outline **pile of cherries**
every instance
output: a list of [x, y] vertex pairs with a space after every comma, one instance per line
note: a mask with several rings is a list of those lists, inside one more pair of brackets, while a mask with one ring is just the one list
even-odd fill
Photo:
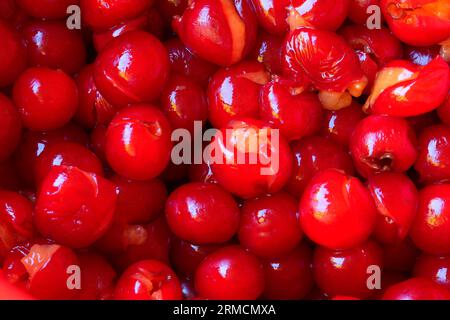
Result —
[[[7, 282], [39, 299], [414, 299], [450, 299], [450, 1], [441, 0], [38, 0], [0, 0], [0, 295], [4, 297]], [[183, 128], [194, 134], [194, 120], [227, 134], [215, 136], [211, 144], [221, 155], [279, 159], [276, 163], [239, 164], [233, 161], [175, 165], [171, 160], [173, 130]], [[81, 29], [67, 27], [67, 8], [75, 4], [81, 9]], [[380, 28], [369, 29], [366, 23], [378, 13], [369, 8], [381, 8]], [[264, 143], [252, 149], [252, 138]], [[76, 285], [77, 266], [81, 287]]]

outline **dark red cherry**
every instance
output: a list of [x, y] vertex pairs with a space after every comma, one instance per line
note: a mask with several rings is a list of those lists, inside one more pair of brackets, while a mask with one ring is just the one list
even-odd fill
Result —
[[4, 21], [0, 20], [0, 37], [2, 40], [2, 49], [0, 52], [0, 88], [13, 84], [26, 67], [27, 63], [27, 54], [24, 42], [20, 34]]
[[388, 288], [383, 296], [383, 300], [450, 300], [450, 291], [439, 285], [435, 283], [431, 280], [419, 278], [412, 278], [410, 279], [395, 285]]
[[420, 251], [415, 247], [410, 238], [406, 238], [405, 240], [392, 245], [388, 245], [383, 247], [383, 256], [384, 266], [386, 270], [408, 274], [412, 271], [413, 268]]
[[20, 116], [13, 104], [11, 100], [6, 96], [0, 93], [0, 161], [6, 160], [14, 151], [18, 145], [21, 136], [22, 126]]
[[440, 47], [437, 45], [433, 46], [423, 47], [418, 47], [406, 46], [405, 51], [405, 58], [411, 62], [417, 65], [421, 66], [425, 66], [431, 62], [440, 52]]
[[273, 35], [265, 32], [260, 31], [254, 48], [249, 57], [252, 59], [264, 64], [265, 68], [273, 74], [282, 74], [282, 55], [283, 38], [277, 35]]
[[377, 214], [375, 205], [369, 191], [364, 186], [357, 178], [347, 175], [341, 171], [334, 169], [328, 169], [317, 174], [309, 183], [300, 201], [300, 221], [302, 229], [309, 238], [316, 243], [331, 249], [347, 249], [352, 248], [366, 241], [374, 228]]
[[32, 0], [17, 0], [18, 5], [29, 15], [37, 18], [48, 19], [60, 19], [64, 18], [68, 16], [67, 11], [68, 7], [72, 5], [79, 5], [80, 0], [44, 0], [39, 3], [39, 5], [36, 5], [36, 2]]
[[116, 272], [105, 258], [98, 254], [89, 252], [77, 254], [80, 262], [81, 280], [81, 290], [78, 299], [83, 300], [108, 300], [112, 299], [115, 285], [115, 280], [117, 276]]
[[189, 4], [189, 0], [180, 0], [176, 1], [168, 0], [159, 0], [161, 1], [156, 1], [155, 5], [161, 14], [167, 21], [171, 21], [173, 17], [179, 15], [177, 16], [182, 15], [184, 11], [185, 11]]

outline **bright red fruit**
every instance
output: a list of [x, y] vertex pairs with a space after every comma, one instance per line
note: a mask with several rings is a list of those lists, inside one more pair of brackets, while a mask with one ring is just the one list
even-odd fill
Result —
[[166, 49], [159, 40], [152, 35], [143, 31], [133, 31], [125, 34], [111, 41], [97, 57], [95, 64], [94, 78], [96, 86], [100, 92], [108, 101], [114, 105], [123, 106], [133, 103], [146, 102], [150, 102], [156, 99], [161, 92], [168, 77], [169, 69], [169, 61]]
[[334, 169], [328, 169], [319, 173], [311, 180], [302, 197], [300, 203], [300, 222], [303, 230], [308, 237], [316, 243], [331, 249], [348, 249], [356, 246], [367, 240], [374, 227], [377, 214], [375, 205], [369, 192], [358, 179], [347, 175], [341, 171]]
[[368, 12], [368, 8], [373, 5], [379, 6], [380, 0], [350, 0], [350, 5], [348, 13], [348, 18], [353, 22], [357, 24], [360, 24], [367, 25], [367, 24], [369, 17], [373, 14], [372, 10], [369, 14]]
[[0, 88], [12, 84], [16, 80], [26, 67], [27, 59], [26, 49], [21, 35], [9, 25], [5, 22], [0, 20], [0, 37], [2, 40], [2, 50], [0, 50]]
[[170, 159], [170, 154], [172, 145], [171, 140], [171, 128], [169, 122], [160, 110], [151, 105], [135, 105], [123, 109], [116, 115], [110, 124], [106, 136], [106, 142], [105, 149], [107, 158], [109, 163], [115, 172], [127, 178], [137, 180], [146, 180], [151, 179], [161, 174], [167, 165]]
[[313, 261], [313, 267], [315, 280], [320, 289], [329, 296], [344, 295], [353, 296], [359, 298], [366, 298], [370, 296], [375, 292], [368, 287], [368, 278], [374, 271], [370, 268], [378, 268], [382, 271], [383, 265], [382, 249], [374, 242], [370, 241], [360, 246], [347, 250], [341, 251], [335, 251], [321, 247], [316, 248]]
[[401, 173], [407, 171], [414, 163], [417, 157], [416, 142], [416, 136], [406, 120], [394, 117], [379, 115], [372, 115], [362, 120], [355, 129], [351, 138], [350, 149], [355, 166], [362, 176], [367, 177], [374, 173], [390, 171]]
[[251, 4], [247, 1], [233, 0], [197, 0], [190, 4], [181, 17], [176, 17], [173, 22], [173, 28], [178, 34], [180, 38], [194, 53], [203, 58], [216, 64], [224, 66], [229, 66], [238, 62], [248, 54], [253, 47], [256, 39], [257, 23]]
[[217, 185], [204, 183], [193, 183], [186, 184], [175, 190], [168, 198], [165, 211], [167, 221], [172, 231], [181, 239], [197, 244], [207, 244], [222, 243], [230, 240], [237, 231], [239, 226], [240, 213], [236, 203], [232, 196]]
[[59, 166], [52, 168], [41, 184], [34, 215], [36, 225], [41, 234], [50, 238], [62, 244], [75, 248], [82, 248], [88, 246], [98, 239], [107, 229], [111, 224], [115, 208], [117, 195], [113, 184], [98, 175], [86, 172], [74, 167]]
[[238, 246], [229, 246], [216, 251], [206, 257], [198, 267], [195, 277], [195, 287], [199, 296], [203, 298], [214, 300], [248, 300], [257, 299], [262, 293], [264, 289], [264, 272], [261, 264], [257, 258]]
[[383, 300], [450, 300], [450, 291], [428, 279], [416, 278], [412, 278], [388, 288], [383, 296]]
[[67, 8], [72, 5], [78, 5], [81, 0], [43, 0], [39, 2], [38, 6], [34, 0], [17, 0], [18, 5], [29, 15], [37, 18], [50, 19], [60, 19], [64, 18], [68, 16], [67, 12]]
[[167, 265], [155, 260], [145, 260], [134, 264], [127, 269], [122, 275], [117, 283], [114, 295], [114, 298], [118, 300], [181, 300], [182, 296], [181, 287], [178, 279], [176, 275]]
[[450, 184], [437, 185], [431, 185], [426, 187], [419, 192], [419, 203], [418, 212], [413, 224], [411, 231], [411, 238], [419, 249], [429, 254], [446, 256], [450, 254]]
[[13, 104], [8, 97], [0, 93], [0, 161], [6, 160], [14, 151], [19, 143], [21, 135], [22, 127], [20, 116]]
[[413, 274], [417, 277], [428, 279], [432, 280], [438, 284], [442, 285], [444, 287], [448, 290], [450, 290], [450, 257], [443, 257], [433, 256], [424, 254], [419, 256], [414, 267]]
[[68, 123], [75, 113], [78, 105], [78, 93], [75, 81], [62, 71], [58, 70], [57, 71], [42, 67], [30, 68], [23, 73], [15, 83], [13, 91], [13, 100], [21, 116], [24, 127], [33, 130], [47, 130], [56, 129], [61, 127]]

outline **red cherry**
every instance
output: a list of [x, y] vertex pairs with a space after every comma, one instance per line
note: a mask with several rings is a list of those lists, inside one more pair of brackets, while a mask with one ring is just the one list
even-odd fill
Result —
[[262, 89], [260, 95], [260, 113], [261, 119], [272, 123], [275, 127], [279, 128], [282, 134], [289, 140], [297, 140], [309, 135], [315, 134], [320, 128], [323, 117], [323, 110], [319, 100], [316, 95], [306, 92], [297, 93], [293, 83], [276, 78], [276, 79], [266, 84]]
[[329, 169], [319, 173], [311, 180], [302, 197], [300, 203], [300, 222], [303, 230], [308, 237], [316, 243], [331, 249], [348, 249], [356, 246], [367, 240], [374, 227], [377, 213], [375, 205], [369, 192], [358, 179], [347, 175], [344, 173], [335, 169]]
[[26, 67], [27, 61], [26, 49], [22, 38], [20, 34], [5, 22], [0, 20], [0, 37], [2, 40], [2, 49], [0, 52], [0, 88], [12, 84], [16, 80]]
[[[268, 193], [274, 193], [280, 191], [287, 182], [292, 173], [293, 159], [289, 146], [279, 132], [269, 127], [265, 123], [251, 119], [239, 121], [232, 121], [216, 135], [212, 144], [212, 148], [215, 152], [214, 161], [211, 162], [214, 175], [218, 182], [226, 189], [236, 195], [246, 199], [253, 198]], [[239, 161], [243, 159], [247, 159], [244, 164]]]
[[321, 247], [316, 248], [314, 255], [313, 267], [315, 280], [321, 290], [330, 296], [343, 295], [353, 296], [359, 298], [367, 298], [375, 292], [369, 288], [368, 283], [369, 276], [372, 274], [371, 267], [377, 267], [382, 269], [383, 265], [382, 252], [381, 248], [374, 242], [367, 242], [367, 243], [349, 250], [339, 251], [335, 251]]
[[402, 174], [389, 172], [370, 176], [368, 182], [368, 186], [377, 207], [378, 215], [376, 227], [374, 233], [375, 238], [381, 243], [392, 244], [404, 239], [408, 234], [409, 230], [417, 211], [418, 201], [418, 193], [416, 188], [412, 181], [406, 176]]
[[21, 136], [22, 126], [20, 116], [13, 104], [8, 97], [0, 93], [0, 161], [6, 160], [14, 151], [18, 145]]
[[47, 130], [56, 129], [61, 127], [68, 123], [75, 113], [78, 105], [78, 95], [76, 83], [67, 75], [61, 71], [57, 71], [46, 68], [31, 68], [24, 72], [15, 83], [13, 91], [13, 100], [21, 115], [24, 126], [32, 130]]
[[189, 0], [181, 0], [177, 1], [167, 0], [160, 0], [155, 3], [155, 4], [158, 10], [164, 18], [168, 21], [172, 20], [173, 17], [178, 15], [182, 15], [184, 11], [185, 11], [189, 4]]
[[169, 62], [166, 50], [159, 40], [152, 35], [143, 31], [133, 31], [125, 34], [115, 39], [98, 55], [95, 63], [94, 78], [97, 88], [106, 99], [108, 101], [114, 105], [123, 106], [133, 103], [146, 102], [150, 102], [156, 99], [161, 92], [168, 77], [169, 69]]
[[421, 182], [425, 183], [442, 182], [450, 181], [450, 148], [449, 144], [450, 140], [450, 127], [443, 125], [434, 125], [423, 130], [419, 137], [419, 155], [414, 167], [417, 172], [419, 173]]
[[34, 244], [31, 248], [28, 254], [24, 257], [21, 260], [26, 269], [29, 276], [29, 280], [28, 287], [31, 294], [35, 297], [41, 299], [73, 299], [77, 297], [80, 292], [78, 289], [69, 289], [67, 284], [69, 267], [75, 266], [79, 266], [79, 261], [75, 253], [69, 248], [53, 244]]
[[348, 11], [348, 18], [353, 22], [357, 24], [362, 24], [366, 25], [371, 14], [369, 13], [368, 12], [368, 8], [373, 5], [379, 6], [380, 0], [350, 0], [350, 7]]
[[23, 258], [29, 254], [30, 249], [32, 245], [29, 241], [25, 243], [14, 247], [6, 254], [4, 259], [2, 262], [3, 265], [2, 270], [5, 277], [10, 283], [21, 286], [26, 286], [28, 278], [28, 274], [27, 270], [21, 260]]
[[116, 186], [118, 196], [115, 214], [116, 218], [131, 223], [146, 223], [156, 218], [159, 214], [163, 212], [167, 196], [167, 192], [166, 187], [161, 180], [156, 179], [145, 181], [135, 181], [124, 178], [118, 175], [114, 175], [110, 180], [117, 185]]
[[312, 289], [314, 282], [312, 270], [312, 250], [306, 245], [301, 245], [286, 256], [280, 258], [265, 260], [263, 263], [265, 274], [265, 288], [262, 296], [264, 299], [279, 300], [296, 300], [305, 298], [306, 296]]
[[261, 87], [269, 81], [269, 75], [262, 64], [255, 62], [250, 62], [246, 61], [229, 68], [219, 70], [211, 79], [208, 87], [209, 119], [213, 126], [217, 128], [221, 128], [225, 126], [232, 120], [245, 117], [253, 118], [257, 118], [259, 107], [259, 94]]
[[448, 290], [450, 290], [450, 276], [449, 272], [450, 266], [450, 257], [440, 257], [422, 254], [417, 260], [413, 272], [414, 276], [431, 280], [443, 286]]
[[419, 192], [419, 203], [418, 212], [413, 224], [410, 235], [417, 247], [426, 253], [436, 255], [450, 255], [450, 184], [442, 184], [440, 185], [431, 185], [426, 187]]
[[222, 243], [231, 239], [238, 229], [239, 223], [240, 213], [236, 203], [232, 196], [225, 191], [220, 187], [214, 184], [191, 183], [182, 186], [174, 191], [169, 197], [166, 204], [166, 216], [168, 224], [175, 235], [184, 240], [197, 244], [207, 244]]
[[86, 49], [82, 33], [77, 30], [69, 30], [64, 22], [54, 21], [30, 21], [24, 28], [22, 32], [27, 48], [29, 65], [34, 66], [48, 67], [54, 69], [60, 69], [69, 74], [73, 74], [78, 72], [86, 62], [87, 56]]
[[383, 247], [383, 251], [384, 257], [383, 256], [384, 265], [385, 269], [390, 271], [404, 273], [410, 273], [414, 266], [417, 257], [420, 252], [414, 245], [409, 237], [403, 241], [395, 244]]
[[92, 150], [96, 155], [102, 162], [106, 162], [105, 148], [107, 127], [103, 125], [98, 125], [91, 131], [90, 142], [90, 147]]
[[417, 65], [421, 66], [425, 66], [429, 64], [440, 52], [440, 47], [436, 45], [437, 46], [420, 47], [416, 47], [406, 46], [405, 51], [405, 58], [411, 62]]
[[446, 99], [446, 100], [442, 106], [438, 109], [438, 113], [439, 117], [444, 124], [450, 125], [450, 94], [449, 94]]
[[80, 262], [81, 278], [81, 289], [78, 298], [81, 300], [109, 300], [112, 298], [114, 290], [114, 282], [117, 274], [107, 260], [98, 254], [86, 252], [87, 253], [80, 253], [78, 256]]
[[282, 55], [283, 38], [279, 36], [263, 32], [259, 32], [257, 40], [253, 50], [250, 55], [250, 58], [264, 64], [265, 68], [273, 74], [282, 74]]
[[67, 11], [68, 7], [72, 5], [78, 5], [80, 1], [78, 0], [46, 0], [40, 1], [39, 5], [36, 5], [36, 2], [33, 0], [17, 0], [18, 5], [29, 15], [37, 18], [50, 19], [60, 19], [64, 18], [68, 16]]
[[406, 120], [389, 116], [373, 115], [362, 120], [355, 129], [351, 138], [350, 149], [355, 166], [362, 176], [367, 177], [374, 173], [390, 171], [401, 173], [407, 171], [414, 163], [417, 157], [416, 144], [416, 138], [414, 133]]
[[91, 28], [95, 30], [105, 30], [115, 26], [126, 20], [136, 17], [143, 13], [152, 6], [153, 0], [136, 0], [132, 2], [125, 0], [80, 0], [80, 3], [83, 21]]
[[120, 300], [180, 300], [182, 297], [181, 287], [176, 275], [167, 265], [155, 260], [145, 260], [136, 263], [129, 267], [121, 276], [117, 284], [114, 295], [115, 299]]
[[430, 280], [426, 279], [416, 278], [412, 278], [388, 288], [383, 296], [383, 300], [450, 300], [450, 292], [444, 288]]
[[437, 44], [449, 38], [450, 36], [450, 21], [448, 17], [450, 14], [450, 8], [447, 4], [446, 0], [432, 0], [428, 1], [414, 0], [409, 1], [395, 0], [381, 0], [380, 5], [384, 16], [390, 28], [397, 38], [410, 45], [417, 46], [427, 46]]
[[62, 142], [49, 145], [42, 153], [37, 160], [34, 169], [36, 185], [39, 186], [50, 170], [56, 166], [73, 166], [85, 171], [101, 176], [103, 175], [103, 169], [100, 161], [90, 150], [79, 144], [71, 142]]
[[279, 193], [271, 196], [262, 197], [258, 199], [245, 202], [242, 209], [242, 215], [238, 234], [241, 245], [247, 248], [257, 256], [267, 258], [278, 258], [288, 254], [299, 244], [302, 238], [302, 232], [297, 222], [298, 216], [298, 205], [296, 199], [285, 193]]
[[289, 192], [296, 197], [300, 198], [311, 179], [318, 173], [324, 170], [333, 168], [341, 170], [350, 175], [354, 173], [354, 170], [351, 158], [346, 150], [340, 146], [325, 138], [317, 136], [313, 136], [294, 142], [291, 146], [296, 162], [292, 176], [286, 187]]
[[34, 215], [36, 225], [41, 234], [61, 243], [74, 248], [82, 248], [90, 245], [102, 235], [111, 224], [116, 203], [116, 192], [112, 183], [97, 175], [83, 171], [74, 167], [59, 166], [52, 168], [41, 184]]
[[106, 142], [105, 149], [107, 158], [109, 163], [115, 172], [127, 178], [137, 180], [149, 180], [159, 175], [165, 168], [169, 162], [171, 149], [172, 145], [171, 140], [171, 129], [170, 125], [162, 112], [152, 105], [134, 105], [121, 110], [114, 118], [110, 124], [106, 136]]
[[264, 274], [262, 266], [256, 257], [246, 251], [238, 246], [229, 246], [216, 251], [209, 255], [202, 261], [197, 270], [195, 277], [195, 286], [198, 294], [203, 298], [214, 300], [253, 300], [259, 297], [264, 289]]
[[256, 39], [257, 23], [252, 7], [247, 1], [227, 0], [197, 0], [189, 5], [181, 17], [176, 17], [173, 22], [173, 28], [178, 34], [181, 40], [196, 54], [204, 59], [219, 65], [225, 66], [229, 66], [238, 62], [248, 54], [253, 47]]
[[173, 129], [183, 128], [189, 130], [192, 134], [194, 131], [194, 121], [198, 121], [205, 123], [208, 117], [208, 107], [206, 95], [201, 86], [194, 81], [185, 76], [177, 75], [172, 75], [161, 95], [161, 106], [163, 111], [167, 117]]

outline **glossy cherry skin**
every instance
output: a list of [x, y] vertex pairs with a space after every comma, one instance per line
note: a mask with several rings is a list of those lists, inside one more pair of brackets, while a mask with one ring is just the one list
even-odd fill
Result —
[[67, 271], [70, 266], [79, 266], [79, 260], [75, 253], [70, 249], [66, 247], [54, 244], [34, 244], [31, 248], [28, 254], [20, 260], [25, 267], [29, 276], [28, 285], [29, 292], [35, 297], [39, 299], [72, 299], [76, 298], [80, 291], [76, 289], [70, 290], [67, 285], [68, 275]]
[[363, 108], [369, 113], [380, 114], [385, 114], [393, 116], [408, 117], [424, 114], [438, 108], [445, 100], [447, 96], [450, 79], [450, 69], [447, 63], [441, 57], [437, 57], [424, 67], [417, 66], [404, 60], [394, 61], [390, 63], [378, 73], [371, 95]]
[[33, 237], [34, 233], [33, 221], [32, 217], [33, 211], [32, 203], [25, 197], [15, 192], [1, 190], [0, 193], [0, 261], [2, 261], [8, 251], [15, 246]]
[[371, 273], [368, 272], [370, 266], [376, 266], [383, 269], [383, 261], [382, 250], [374, 241], [370, 241], [361, 245], [348, 250], [339, 251], [335, 251], [321, 247], [317, 247], [314, 253], [313, 266], [315, 281], [321, 290], [330, 296], [343, 295], [353, 296], [359, 298], [366, 298], [375, 293], [367, 287], [367, 281]]
[[81, 290], [78, 299], [83, 300], [110, 300], [113, 296], [115, 281], [117, 274], [108, 261], [99, 254], [88, 252], [83, 253], [79, 253], [78, 256], [80, 262], [81, 278]]
[[28, 56], [28, 64], [31, 66], [40, 66], [55, 69], [60, 69], [69, 74], [77, 73], [86, 63], [87, 58], [87, 54], [82, 33], [78, 30], [69, 30], [64, 22], [52, 21], [31, 21], [25, 25], [22, 31], [23, 36], [26, 43]]
[[190, 4], [181, 17], [176, 17], [173, 22], [173, 28], [177, 33], [182, 41], [197, 55], [209, 61], [222, 66], [229, 66], [238, 62], [248, 54], [252, 48], [256, 39], [257, 23], [251, 4], [247, 1], [229, 0], [198, 0]]
[[0, 37], [2, 40], [2, 49], [0, 53], [0, 88], [12, 84], [16, 80], [26, 67], [27, 61], [27, 55], [24, 42], [20, 34], [4, 21], [0, 21]]
[[116, 286], [114, 297], [117, 300], [181, 300], [182, 296], [180, 283], [175, 273], [165, 264], [155, 260], [145, 260], [136, 263], [129, 267], [121, 276]]
[[419, 192], [419, 203], [418, 212], [413, 224], [410, 235], [416, 246], [423, 251], [429, 254], [446, 256], [450, 254], [450, 238], [449, 234], [450, 222], [449, 216], [450, 216], [450, 184], [442, 184], [440, 185], [431, 185], [426, 187]]
[[168, 121], [162, 112], [152, 105], [135, 105], [123, 109], [116, 115], [110, 124], [106, 136], [106, 142], [105, 149], [107, 158], [109, 163], [115, 172], [127, 178], [137, 180], [146, 180], [151, 179], [159, 175], [165, 168], [169, 162], [171, 149], [172, 145], [171, 140], [171, 128]]
[[253, 300], [258, 298], [262, 293], [264, 289], [264, 273], [263, 268], [259, 260], [249, 252], [238, 246], [229, 246], [216, 251], [209, 255], [202, 261], [197, 270], [195, 277], [195, 287], [199, 296], [206, 299], [217, 300]]
[[105, 179], [95, 174], [86, 172], [74, 167], [57, 166], [52, 168], [41, 184], [37, 200], [34, 217], [37, 228], [40, 233], [62, 244], [75, 248], [87, 247], [103, 235], [112, 222], [117, 197], [114, 185]]
[[[272, 129], [263, 122], [251, 119], [232, 121], [216, 135], [211, 147], [215, 152], [214, 159], [211, 163], [214, 175], [220, 185], [237, 196], [247, 199], [270, 193], [278, 192], [284, 187], [292, 173], [293, 159], [288, 143], [278, 132]], [[246, 164], [240, 164], [240, 159], [245, 156], [249, 159], [256, 159], [256, 161], [246, 161]]]
[[221, 248], [223, 245], [196, 245], [182, 240], [176, 237], [171, 244], [170, 255], [170, 260], [176, 271], [186, 276], [186, 277], [193, 278], [198, 267], [205, 257]]
[[302, 238], [302, 232], [298, 223], [298, 207], [297, 200], [291, 196], [285, 193], [279, 193], [271, 196], [267, 196], [245, 202], [242, 208], [242, 215], [238, 234], [240, 243], [256, 255], [265, 258], [278, 258], [286, 255], [292, 251], [300, 242]]
[[83, 21], [91, 28], [95, 30], [105, 30], [115, 26], [126, 20], [136, 17], [140, 15], [150, 8], [154, 0], [138, 0], [131, 2], [124, 0], [80, 0], [80, 3]]
[[418, 204], [418, 192], [413, 182], [404, 174], [388, 172], [370, 176], [368, 182], [368, 186], [377, 207], [378, 213], [377, 223], [374, 233], [375, 238], [381, 243], [392, 244], [405, 239], [408, 234], [409, 230], [416, 215]]
[[436, 126], [431, 126], [423, 130], [418, 139], [419, 151], [419, 155], [414, 167], [419, 174], [421, 183], [430, 184], [436, 182], [446, 182], [450, 181], [450, 148], [449, 144], [450, 140], [450, 127], [443, 125], [434, 125]]
[[100, 92], [108, 101], [114, 105], [123, 106], [133, 103], [150, 102], [156, 99], [161, 92], [168, 77], [169, 69], [169, 63], [167, 51], [158, 39], [152, 35], [143, 31], [133, 31], [125, 34], [111, 41], [97, 57], [95, 64], [94, 76], [95, 84]]
[[37, 160], [34, 170], [36, 184], [38, 187], [53, 166], [73, 166], [84, 171], [93, 173], [99, 176], [103, 176], [103, 170], [101, 162], [95, 155], [95, 154], [85, 147], [79, 144], [71, 142], [62, 142], [49, 145], [42, 153]]
[[266, 69], [273, 74], [282, 74], [282, 55], [283, 38], [277, 35], [273, 35], [265, 32], [259, 31], [256, 43], [252, 51], [248, 57], [252, 59], [264, 64]]
[[440, 48], [440, 47], [436, 45], [437, 46], [420, 47], [416, 47], [406, 46], [404, 54], [406, 59], [415, 64], [421, 66], [425, 66], [431, 62], [438, 54], [439, 56]]
[[258, 118], [259, 102], [259, 94], [261, 87], [269, 81], [270, 77], [263, 65], [257, 62], [250, 62], [246, 61], [229, 68], [219, 70], [211, 79], [208, 88], [208, 95], [209, 119], [212, 125], [216, 128], [221, 128], [225, 126], [232, 120], [245, 117], [254, 118]]
[[197, 244], [207, 244], [222, 243], [231, 239], [238, 229], [239, 223], [240, 213], [236, 203], [232, 196], [220, 187], [214, 184], [200, 183], [190, 183], [182, 186], [175, 190], [169, 197], [166, 204], [166, 218], [169, 225], [174, 234], [183, 240]]
[[397, 243], [393, 245], [388, 245], [383, 247], [383, 254], [384, 268], [389, 271], [398, 272], [408, 274], [411, 272], [415, 264], [420, 251], [415, 247], [410, 238], [406, 238], [405, 240]]
[[115, 175], [110, 179], [116, 186], [118, 196], [115, 214], [116, 218], [131, 223], [146, 223], [156, 218], [159, 214], [163, 212], [165, 203], [167, 198], [167, 192], [166, 187], [162, 181], [158, 179], [154, 179], [145, 181], [136, 181], [127, 179], [118, 175]]
[[300, 221], [302, 229], [309, 238], [316, 243], [327, 248], [336, 250], [352, 248], [366, 241], [374, 228], [377, 214], [375, 205], [369, 192], [358, 179], [347, 175], [341, 171], [334, 169], [328, 169], [319, 173], [311, 180], [302, 197], [300, 203]]
[[29, 15], [37, 18], [48, 19], [61, 19], [67, 17], [68, 15], [66, 12], [68, 7], [72, 5], [78, 5], [80, 1], [78, 0], [44, 0], [39, 3], [39, 5], [36, 5], [36, 2], [32, 0], [17, 0], [18, 5]]
[[119, 108], [115, 107], [106, 100], [98, 90], [94, 81], [94, 65], [90, 64], [83, 68], [78, 75], [76, 79], [79, 96], [79, 103], [75, 118], [77, 122], [88, 128], [92, 128], [98, 124], [108, 124], [116, 114]]
[[277, 78], [268, 83], [261, 89], [260, 96], [260, 115], [261, 119], [272, 123], [275, 127], [279, 128], [284, 137], [290, 140], [297, 140], [316, 133], [319, 131], [323, 117], [323, 108], [317, 96], [309, 92], [296, 93], [295, 87], [292, 83]]
[[211, 76], [217, 71], [218, 67], [212, 63], [205, 60], [195, 55], [177, 38], [172, 38], [164, 43], [169, 55], [170, 66], [172, 71], [186, 76], [196, 81], [201, 85], [207, 85]]
[[426, 1], [416, 0], [407, 1], [395, 0], [381, 0], [380, 5], [384, 16], [390, 28], [397, 38], [410, 45], [417, 46], [427, 46], [437, 44], [449, 38], [450, 36], [450, 22], [448, 18], [450, 13], [450, 9], [445, 0], [430, 0]]
[[194, 81], [185, 76], [172, 74], [161, 95], [161, 108], [169, 121], [173, 129], [185, 129], [193, 133], [194, 129], [194, 121], [198, 121], [204, 124], [208, 118], [208, 105], [206, 95], [202, 87]]
[[450, 258], [446, 257], [441, 257], [423, 254], [419, 256], [414, 267], [413, 274], [416, 277], [424, 278], [429, 279], [443, 286], [448, 290], [450, 290], [450, 281], [449, 274], [450, 262]]
[[262, 297], [263, 299], [278, 300], [297, 300], [305, 298], [312, 288], [314, 283], [312, 268], [312, 251], [307, 245], [303, 244], [285, 256], [278, 258], [264, 260], [263, 264], [265, 276], [265, 288]]
[[417, 157], [416, 142], [416, 136], [406, 120], [394, 117], [379, 115], [372, 115], [362, 120], [355, 129], [351, 138], [350, 149], [356, 169], [362, 176], [367, 177], [372, 174], [389, 171], [402, 173], [408, 170], [414, 163]]
[[0, 161], [4, 161], [13, 153], [17, 146], [21, 137], [22, 125], [19, 113], [18, 113], [11, 100], [6, 96], [0, 93]]
[[450, 300], [450, 291], [428, 279], [416, 278], [412, 278], [388, 288], [383, 296], [383, 300]]
[[287, 190], [293, 195], [300, 198], [311, 179], [318, 173], [324, 170], [333, 168], [341, 170], [350, 175], [354, 173], [354, 170], [351, 158], [346, 150], [329, 139], [318, 136], [312, 136], [296, 141], [291, 144], [291, 149], [295, 158], [295, 163], [293, 173], [286, 187]]
[[362, 24], [366, 25], [369, 17], [372, 15], [367, 12], [368, 7], [369, 7], [373, 5], [379, 5], [380, 1], [381, 0], [350, 0], [350, 6], [348, 12], [348, 18], [353, 22], [356, 24]]
[[21, 75], [14, 85], [13, 94], [13, 100], [21, 116], [24, 127], [33, 130], [39, 130], [39, 131], [56, 129], [61, 127], [68, 123], [75, 113], [78, 105], [78, 93], [76, 83], [66, 74], [59, 70], [57, 71], [42, 67], [34, 67], [27, 70]]
[[324, 118], [324, 121], [321, 132], [323, 135], [329, 138], [333, 141], [348, 147], [350, 143], [351, 137], [355, 128], [358, 124], [365, 116], [364, 112], [361, 110], [361, 106], [356, 102], [354, 102], [348, 107], [340, 110], [334, 111], [326, 111]]

